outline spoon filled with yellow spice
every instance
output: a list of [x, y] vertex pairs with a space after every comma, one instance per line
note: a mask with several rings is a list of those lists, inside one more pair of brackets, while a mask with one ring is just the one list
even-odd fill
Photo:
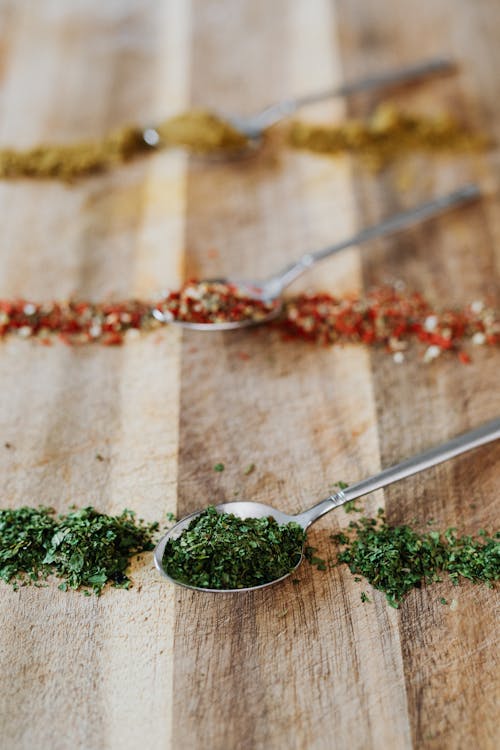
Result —
[[143, 132], [144, 143], [154, 148], [171, 145], [184, 146], [197, 153], [207, 155], [226, 155], [238, 156], [256, 149], [261, 144], [262, 138], [267, 129], [293, 114], [303, 106], [314, 104], [334, 97], [347, 96], [357, 93], [422, 80], [430, 76], [453, 71], [454, 65], [449, 59], [433, 58], [419, 63], [348, 82], [335, 88], [331, 88], [296, 98], [284, 99], [269, 106], [257, 113], [246, 117], [221, 115], [205, 110], [193, 110], [176, 116], [155, 127], [148, 127]]
[[296, 515], [286, 514], [264, 503], [245, 501], [224, 503], [190, 514], [177, 523], [161, 540], [155, 549], [154, 558], [157, 569], [172, 582], [199, 591], [223, 593], [255, 590], [278, 582], [289, 576], [300, 564], [304, 556], [307, 529], [316, 521], [330, 511], [377, 490], [500, 438], [500, 417], [475, 429], [401, 462], [351, 486], [347, 486], [306, 510]]
[[189, 282], [181, 289], [167, 294], [152, 312], [156, 320], [165, 323], [173, 323], [187, 328], [209, 331], [232, 330], [269, 322], [279, 315], [283, 306], [282, 295], [285, 289], [301, 275], [320, 261], [332, 256], [344, 249], [402, 230], [416, 223], [436, 217], [443, 212], [478, 198], [481, 192], [475, 184], [468, 184], [455, 191], [392, 216], [381, 222], [365, 229], [346, 239], [315, 252], [306, 253], [298, 260], [264, 281], [249, 281], [225, 279], [213, 279]]

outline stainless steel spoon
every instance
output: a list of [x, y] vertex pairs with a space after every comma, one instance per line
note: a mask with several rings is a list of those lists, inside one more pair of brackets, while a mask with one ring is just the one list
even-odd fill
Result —
[[152, 315], [161, 322], [170, 323], [197, 330], [211, 331], [232, 330], [268, 322], [278, 316], [282, 306], [281, 297], [285, 289], [302, 274], [323, 259], [330, 257], [342, 250], [406, 228], [418, 222], [430, 219], [448, 210], [478, 198], [480, 194], [479, 188], [473, 184], [467, 184], [456, 191], [397, 214], [379, 223], [367, 228], [344, 240], [315, 252], [305, 254], [299, 260], [268, 279], [261, 281], [253, 280], [249, 281], [222, 279], [211, 279], [210, 282], [217, 281], [237, 286], [247, 297], [263, 301], [277, 303], [267, 316], [257, 321], [249, 318], [231, 322], [197, 323], [173, 319], [171, 313], [166, 313], [159, 307], [152, 311]]
[[[274, 517], [279, 524], [295, 522], [305, 530], [326, 513], [348, 502], [448, 460], [463, 453], [500, 438], [500, 417], [475, 429], [393, 466], [330, 496], [308, 509], [297, 515], [286, 514], [268, 505], [256, 502], [244, 501], [224, 503], [215, 506], [218, 513], [231, 513], [241, 518]], [[163, 568], [163, 557], [168, 540], [177, 538], [202, 511], [198, 511], [187, 516], [177, 523], [159, 542], [154, 552], [155, 564], [160, 573], [172, 582], [198, 591], [220, 593], [233, 593], [263, 588], [283, 580], [301, 564], [303, 555], [295, 568], [284, 576], [264, 584], [242, 589], [209, 589], [189, 586], [170, 577]]]
[[[292, 115], [301, 107], [339, 96], [346, 96], [356, 93], [408, 82], [428, 77], [440, 73], [449, 72], [455, 68], [451, 60], [442, 58], [433, 58], [420, 63], [346, 83], [336, 88], [323, 90], [315, 93], [296, 98], [282, 100], [253, 115], [246, 117], [221, 115], [224, 119], [243, 134], [248, 140], [250, 148], [254, 148], [260, 145], [265, 130], [283, 119]], [[143, 132], [144, 141], [151, 147], [159, 146], [161, 139], [159, 133], [154, 127], [148, 127]]]

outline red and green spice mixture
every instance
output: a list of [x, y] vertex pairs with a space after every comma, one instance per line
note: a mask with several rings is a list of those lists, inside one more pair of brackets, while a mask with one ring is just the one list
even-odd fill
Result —
[[[413, 340], [425, 345], [423, 361], [431, 361], [446, 351], [455, 351], [463, 362], [469, 361], [469, 356], [463, 349], [464, 344], [497, 346], [500, 342], [500, 312], [478, 301], [453, 309], [436, 310], [422, 294], [386, 286], [373, 289], [363, 296], [335, 297], [328, 293], [301, 294], [286, 300], [281, 315], [272, 325], [288, 341], [302, 340], [326, 345], [352, 343], [381, 347], [392, 353], [396, 362], [403, 361], [405, 351]], [[250, 299], [233, 285], [190, 281], [180, 290], [169, 293], [155, 303], [135, 300], [100, 303], [80, 301], [55, 302], [41, 304], [25, 301], [0, 300], [0, 337], [12, 334], [27, 338], [34, 338], [49, 346], [55, 336], [69, 344], [76, 345], [96, 342], [106, 345], [120, 345], [129, 331], [147, 331], [164, 325], [154, 318], [159, 311], [164, 320], [180, 320], [197, 323], [248, 321], [257, 323], [273, 311], [275, 303]]]
[[[260, 323], [279, 308], [279, 302], [262, 300], [249, 295], [245, 289], [235, 284], [218, 281], [187, 282], [179, 291], [172, 292], [156, 306], [167, 320], [169, 319], [198, 324], [245, 322]], [[255, 294], [257, 298], [260, 290], [255, 288]]]

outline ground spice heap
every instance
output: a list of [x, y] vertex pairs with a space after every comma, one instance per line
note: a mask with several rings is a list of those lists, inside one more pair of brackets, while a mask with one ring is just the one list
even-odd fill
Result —
[[280, 306], [278, 301], [263, 301], [249, 295], [247, 290], [235, 284], [214, 281], [200, 282], [193, 280], [184, 285], [181, 290], [170, 293], [157, 307], [167, 319], [183, 321], [193, 323], [222, 323], [245, 322], [257, 323], [265, 319]]
[[351, 119], [336, 125], [316, 125], [303, 122], [292, 122], [289, 133], [289, 142], [292, 147], [331, 155], [349, 153], [358, 155], [373, 168], [378, 168], [404, 154], [418, 151], [449, 152], [453, 153], [477, 151], [486, 147], [486, 141], [484, 136], [472, 133], [451, 116], [445, 114], [435, 117], [429, 117], [400, 111], [390, 104], [381, 104], [367, 120]]
[[207, 589], [240, 589], [264, 584], [288, 574], [300, 561], [306, 532], [296, 523], [279, 525], [273, 517], [242, 519], [232, 514], [218, 513], [214, 506], [210, 506], [191, 522], [189, 526], [177, 539], [168, 541], [163, 558], [164, 569], [172, 578], [185, 584]]
[[[287, 341], [301, 340], [327, 345], [353, 343], [386, 348], [398, 363], [404, 361], [404, 353], [413, 340], [425, 345], [423, 361], [430, 362], [446, 351], [455, 352], [463, 362], [469, 362], [469, 356], [463, 349], [464, 344], [496, 346], [500, 344], [500, 312], [477, 301], [461, 308], [436, 311], [421, 294], [388, 287], [378, 287], [360, 297], [353, 296], [338, 298], [326, 293], [299, 295], [286, 301], [281, 316], [273, 325]], [[220, 283], [190, 281], [181, 289], [167, 294], [155, 303], [133, 300], [101, 304], [79, 301], [35, 303], [24, 300], [0, 300], [0, 338], [13, 334], [23, 338], [33, 338], [49, 346], [55, 336], [70, 345], [93, 343], [120, 345], [129, 331], [147, 331], [163, 325], [154, 317], [159, 313], [163, 321], [180, 320], [193, 323], [230, 322], [240, 321], [257, 323], [277, 310], [275, 302], [262, 302], [246, 296], [242, 290], [234, 286]]]
[[234, 128], [228, 121], [213, 113], [205, 110], [192, 110], [170, 118], [155, 128], [160, 138], [159, 145], [163, 147], [171, 147], [184, 146], [194, 153], [212, 153], [222, 151], [236, 151], [244, 149], [248, 144], [248, 139], [239, 131]]
[[65, 515], [56, 516], [55, 511], [47, 507], [32, 508], [23, 507], [15, 510], [0, 510], [0, 578], [16, 588], [30, 584], [41, 586], [48, 576], [55, 576], [63, 581], [59, 585], [60, 589], [83, 589], [85, 594], [100, 594], [107, 583], [118, 588], [130, 588], [131, 581], [126, 572], [132, 556], [153, 549], [153, 538], [158, 528], [158, 523], [149, 524], [137, 519], [133, 511], [127, 510], [116, 516], [100, 513], [91, 507], [75, 510]]
[[[131, 126], [121, 128], [111, 133], [101, 141], [86, 141], [63, 145], [43, 145], [23, 151], [8, 148], [0, 149], [0, 178], [30, 177], [35, 178], [55, 178], [70, 181], [76, 178], [102, 172], [150, 151], [151, 147], [144, 138], [144, 131], [140, 128]], [[202, 110], [193, 110], [166, 120], [158, 125], [153, 132], [155, 139], [154, 148], [162, 148], [185, 147], [195, 153], [204, 153], [241, 150], [247, 145], [247, 139], [226, 121], [212, 113]]]
[[[331, 536], [332, 541], [341, 547], [336, 564], [346, 564], [354, 575], [364, 577], [373, 587], [384, 592], [390, 605], [397, 608], [406, 594], [414, 588], [420, 588], [423, 584], [441, 581], [446, 574], [454, 585], [458, 585], [461, 578], [477, 583], [482, 583], [491, 588], [500, 578], [500, 532], [490, 535], [483, 530], [475, 537], [468, 535], [459, 536], [454, 528], [450, 528], [442, 533], [436, 530], [418, 532], [405, 525], [395, 527], [388, 524], [381, 509], [376, 519], [363, 517], [350, 523], [347, 531]], [[363, 601], [369, 601], [365, 594]]]

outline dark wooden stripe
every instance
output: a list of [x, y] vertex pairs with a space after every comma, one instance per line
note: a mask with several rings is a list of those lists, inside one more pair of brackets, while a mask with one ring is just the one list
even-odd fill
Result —
[[[491, 748], [495, 746], [495, 703], [498, 692], [498, 665], [495, 653], [497, 598], [487, 589], [464, 584], [455, 590], [445, 583], [411, 594], [400, 610], [400, 628], [410, 717], [415, 748], [453, 748], [473, 745]], [[490, 92], [491, 64], [499, 52], [491, 34], [483, 38], [485, 25], [498, 29], [498, 12], [484, 3], [474, 16], [452, 2], [424, 3], [418, 34], [392, 3], [340, 1], [339, 8], [343, 31], [342, 52], [347, 76], [377, 65], [384, 67], [420, 58], [422, 33], [426, 36], [425, 49], [451, 53], [462, 63], [461, 73], [449, 81], [429, 82], [417, 92], [399, 92], [396, 104], [436, 112], [446, 106], [474, 126], [481, 126], [488, 134], [490, 123], [479, 116], [494, 105], [480, 93]], [[382, 461], [384, 466], [500, 414], [499, 353], [476, 349], [471, 366], [464, 366], [449, 357], [425, 368], [411, 353], [406, 364], [397, 367], [385, 354], [372, 353], [373, 385], [375, 390]], [[422, 290], [436, 305], [445, 306], [486, 298], [498, 303], [500, 288], [498, 271], [499, 251], [493, 240], [499, 217], [498, 203], [487, 197], [481, 204], [446, 217], [397, 238], [379, 243], [362, 261], [366, 287], [388, 280], [403, 279], [409, 287]], [[495, 444], [386, 490], [388, 516], [394, 523], [435, 519], [440, 527], [454, 525], [468, 532], [495, 527], [500, 447]], [[473, 179], [491, 185], [493, 163], [488, 156], [469, 158], [458, 155], [448, 158], [415, 157], [374, 176], [353, 168], [361, 224]], [[490, 67], [477, 67], [458, 40], [467, 38], [471, 48], [489, 46]], [[376, 101], [353, 102], [349, 111], [362, 114]], [[457, 601], [455, 612], [439, 603], [440, 596]], [[405, 190], [400, 187], [406, 169]]]

